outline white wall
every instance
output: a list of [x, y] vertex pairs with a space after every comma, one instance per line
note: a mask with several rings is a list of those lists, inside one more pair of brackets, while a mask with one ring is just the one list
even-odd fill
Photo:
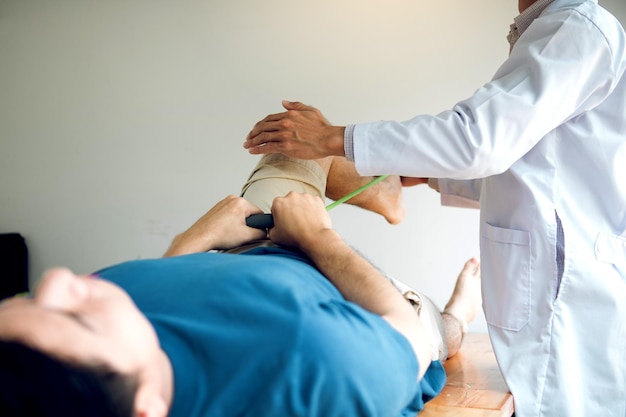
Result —
[[[386, 2], [369, 0], [247, 0], [194, 0], [184, 1], [144, 0], [99, 2], [75, 0], [0, 0], [0, 232], [20, 232], [26, 237], [31, 257], [31, 282], [50, 266], [65, 265], [82, 274], [122, 260], [160, 256], [173, 236], [184, 229], [227, 193], [236, 193], [256, 159], [241, 148], [242, 142], [253, 124], [267, 114], [280, 111], [280, 99], [299, 100], [319, 107], [332, 122], [339, 124], [384, 119], [406, 119], [418, 113], [436, 113], [467, 97], [493, 74], [508, 52], [505, 36], [517, 6], [515, 0], [395, 0]], [[424, 187], [404, 190], [408, 214], [405, 223], [392, 227], [376, 216], [352, 207], [338, 207], [332, 215], [336, 228], [382, 268], [431, 295], [442, 306], [465, 259], [478, 254], [477, 211], [439, 207], [437, 195]], [[624, 0], [604, 1], [624, 21]], [[482, 317], [472, 329], [485, 330]]]

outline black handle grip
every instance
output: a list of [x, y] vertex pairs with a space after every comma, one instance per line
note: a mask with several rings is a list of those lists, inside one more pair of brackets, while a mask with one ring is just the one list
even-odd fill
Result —
[[246, 218], [246, 225], [253, 228], [262, 229], [268, 229], [274, 227], [273, 216], [269, 212], [264, 214], [255, 214], [250, 216]]

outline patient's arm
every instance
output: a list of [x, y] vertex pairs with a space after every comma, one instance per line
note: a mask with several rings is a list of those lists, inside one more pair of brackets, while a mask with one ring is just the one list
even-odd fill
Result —
[[251, 228], [246, 225], [245, 220], [249, 215], [262, 212], [257, 207], [240, 197], [228, 196], [212, 208], [184, 232], [176, 236], [164, 256], [167, 257], [200, 252], [204, 252], [215, 249], [230, 249], [255, 240], [266, 238], [265, 231]]
[[275, 199], [272, 208], [275, 226], [269, 233], [270, 239], [278, 244], [297, 248], [304, 252], [314, 263], [319, 270], [332, 282], [345, 298], [380, 316], [409, 340], [420, 365], [419, 379], [423, 376], [431, 359], [431, 354], [429, 337], [412, 308], [390, 282], [374, 267], [350, 248], [332, 228], [331, 222], [321, 199], [312, 195], [290, 193], [286, 197]]

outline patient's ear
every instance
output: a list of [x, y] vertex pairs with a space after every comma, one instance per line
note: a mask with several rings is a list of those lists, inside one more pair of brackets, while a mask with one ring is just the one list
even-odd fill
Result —
[[139, 385], [135, 398], [135, 417], [166, 417], [168, 413], [168, 406], [166, 402], [159, 393], [151, 384], [145, 385]]

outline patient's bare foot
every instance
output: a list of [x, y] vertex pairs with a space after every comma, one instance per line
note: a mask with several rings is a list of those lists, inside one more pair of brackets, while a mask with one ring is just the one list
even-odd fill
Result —
[[481, 297], [480, 264], [476, 258], [470, 258], [465, 264], [458, 277], [453, 293], [442, 314], [445, 332], [445, 341], [448, 352], [448, 357], [455, 355], [460, 349], [464, 334], [467, 332], [468, 325], [476, 316], [481, 307]]
[[482, 302], [481, 297], [480, 263], [477, 258], [472, 258], [466, 262], [457, 279], [454, 290], [450, 299], [444, 309], [444, 313], [450, 314], [460, 321], [462, 325], [464, 334], [467, 330], [467, 326], [476, 316], [480, 310]]
[[[354, 205], [381, 215], [391, 224], [399, 224], [404, 218], [406, 213], [402, 193], [402, 184], [399, 176], [390, 176], [347, 201], [348, 204]], [[358, 174], [353, 163], [342, 157], [335, 157], [332, 162], [327, 179], [326, 196], [333, 200], [338, 200], [373, 180], [376, 177], [363, 177]]]

